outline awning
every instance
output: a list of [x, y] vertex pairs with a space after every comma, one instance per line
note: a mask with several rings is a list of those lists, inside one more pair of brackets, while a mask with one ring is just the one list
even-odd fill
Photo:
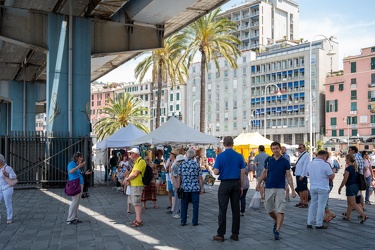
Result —
[[292, 88], [293, 87], [293, 83], [292, 82], [288, 82], [288, 88]]
[[287, 99], [287, 95], [285, 94], [286, 95], [282, 95], [281, 98], [282, 100], [286, 100]]
[[282, 75], [287, 75], [287, 73], [288, 72], [284, 71], [283, 70]]
[[287, 111], [287, 107], [286, 106], [282, 106], [284, 107], [281, 107], [281, 111]]
[[302, 97], [306, 96], [305, 95], [304, 91], [303, 93], [302, 91], [299, 96]]
[[298, 111], [299, 110], [299, 106], [297, 105], [295, 105], [293, 109], [294, 111]]
[[288, 72], [288, 75], [292, 75], [293, 73], [292, 69], [291, 71], [290, 69]]
[[300, 72], [304, 72], [304, 68], [300, 68], [299, 70]]
[[299, 86], [299, 82], [297, 81], [294, 82], [294, 87], [298, 87]]
[[293, 111], [293, 106], [288, 106], [287, 111]]

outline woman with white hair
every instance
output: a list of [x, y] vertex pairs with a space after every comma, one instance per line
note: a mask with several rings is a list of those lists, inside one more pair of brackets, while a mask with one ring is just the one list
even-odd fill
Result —
[[[0, 154], [0, 204], [2, 200], [4, 197], [4, 202], [6, 207], [7, 217], [7, 224], [8, 224], [12, 223], [13, 215], [12, 200], [13, 190], [13, 186], [9, 185], [7, 181], [6, 180], [7, 178], [12, 179], [16, 179], [17, 177], [15, 173], [12, 168], [5, 163], [5, 159], [3, 155]], [[1, 215], [0, 217], [0, 224], [1, 222]]]
[[195, 156], [195, 149], [189, 149], [186, 153], [186, 159], [181, 165], [178, 171], [178, 182], [180, 186], [184, 191], [183, 199], [182, 197], [181, 202], [181, 226], [185, 226], [187, 218], [187, 212], [189, 200], [191, 200], [193, 205], [193, 215], [192, 222], [193, 226], [198, 226], [199, 201], [199, 196], [203, 191], [203, 183], [202, 172], [198, 163], [194, 160]]

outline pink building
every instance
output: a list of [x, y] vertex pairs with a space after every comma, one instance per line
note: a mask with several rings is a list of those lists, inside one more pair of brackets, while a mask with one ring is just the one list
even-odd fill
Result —
[[368, 150], [373, 148], [373, 142], [375, 142], [375, 47], [363, 48], [360, 55], [345, 57], [343, 60], [343, 72], [334, 72], [326, 77], [325, 89], [326, 99], [326, 140], [335, 143], [341, 142], [342, 144], [340, 149], [345, 150], [349, 144], [360, 146], [360, 150]]

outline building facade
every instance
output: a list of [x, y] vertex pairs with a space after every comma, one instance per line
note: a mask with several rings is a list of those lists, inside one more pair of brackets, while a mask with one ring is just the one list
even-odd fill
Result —
[[[310, 59], [310, 42], [297, 44], [286, 41], [266, 47], [266, 51], [257, 55], [251, 51], [243, 51], [242, 57], [237, 59], [238, 69], [231, 69], [222, 57], [219, 61], [220, 75], [212, 62], [208, 66], [206, 82], [206, 116], [207, 132], [219, 136], [236, 136], [244, 130], [251, 132], [258, 131], [269, 139], [289, 144], [303, 143], [309, 140], [309, 119], [312, 119], [313, 144], [322, 138], [325, 126], [324, 99], [324, 87], [326, 72], [337, 71], [338, 67], [338, 45], [337, 41], [318, 40], [311, 43], [312, 55]], [[199, 130], [200, 68], [200, 63], [195, 63], [189, 70], [190, 79], [187, 84], [187, 92], [191, 94], [187, 98], [188, 125]], [[310, 99], [310, 67], [312, 76], [311, 81], [312, 112], [314, 116], [310, 117], [308, 111]], [[327, 55], [331, 48], [331, 44], [336, 55]]]
[[355, 144], [359, 142], [374, 144], [375, 140], [375, 46], [371, 47], [363, 48], [360, 55], [351, 56], [343, 58], [343, 72], [337, 72], [336, 74], [327, 76], [325, 85], [326, 101], [325, 109], [326, 113], [326, 141], [331, 143], [342, 144], [340, 149], [346, 149], [348, 145]]
[[299, 7], [297, 3], [289, 0], [270, 0], [266, 1], [262, 0], [257, 0], [253, 1], [245, 1], [245, 3], [235, 6], [218, 15], [220, 17], [226, 17], [237, 24], [237, 30], [233, 34], [242, 41], [241, 50], [249, 50], [249, 49], [261, 51], [263, 50], [265, 46], [272, 44], [279, 40], [299, 40]]

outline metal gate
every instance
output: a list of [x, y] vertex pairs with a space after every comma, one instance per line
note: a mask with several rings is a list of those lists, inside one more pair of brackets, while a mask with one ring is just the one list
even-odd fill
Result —
[[74, 153], [78, 151], [82, 153], [86, 162], [85, 168], [91, 167], [91, 155], [92, 143], [90, 137], [70, 137], [58, 132], [50, 133], [37, 131], [31, 132], [14, 132], [10, 135], [0, 136], [0, 151], [5, 157], [7, 164], [12, 167], [17, 175], [19, 182], [16, 186], [22, 186], [26, 187], [31, 186], [54, 187], [59, 187], [64, 186], [67, 179], [67, 166], [71, 159]]

